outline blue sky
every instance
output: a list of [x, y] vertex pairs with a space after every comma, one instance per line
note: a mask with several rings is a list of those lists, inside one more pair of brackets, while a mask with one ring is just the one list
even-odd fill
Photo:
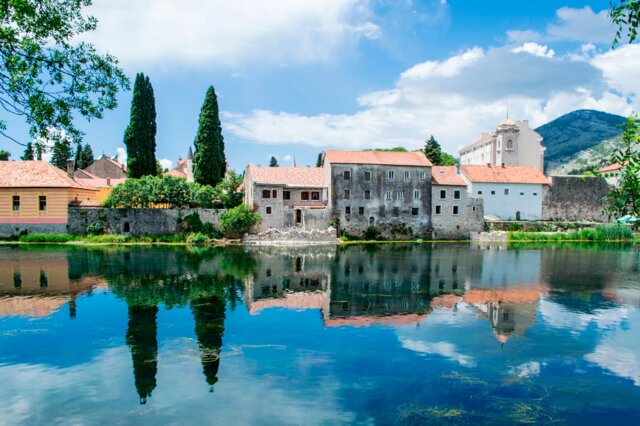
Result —
[[[509, 109], [511, 118], [528, 119], [534, 127], [578, 108], [592, 108], [625, 115], [638, 108], [640, 49], [637, 44], [610, 51], [613, 31], [606, 16], [609, 1], [600, 1], [340, 0], [238, 0], [234, 2], [211, 0], [95, 0], [90, 10], [99, 20], [98, 30], [86, 38], [103, 51], [117, 55], [131, 80], [139, 70], [150, 76], [155, 91], [158, 116], [157, 157], [167, 165], [185, 155], [196, 133], [198, 114], [208, 85], [214, 85], [218, 94], [228, 158], [233, 168], [241, 171], [247, 163], [266, 164], [270, 155], [277, 155], [282, 165], [289, 165], [294, 156], [298, 165], [314, 164], [319, 151], [330, 148], [355, 149], [398, 146], [417, 149], [432, 132], [450, 153], [475, 139], [480, 132], [492, 130]], [[99, 121], [79, 123], [96, 154], [116, 155], [128, 122], [131, 91], [119, 95], [120, 107]], [[1, 145], [18, 157], [23, 150], [4, 140]], [[14, 136], [24, 129], [14, 120], [9, 121]]]

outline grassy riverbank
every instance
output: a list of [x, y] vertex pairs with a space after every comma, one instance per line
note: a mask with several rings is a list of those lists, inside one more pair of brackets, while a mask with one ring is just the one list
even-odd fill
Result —
[[67, 234], [43, 234], [35, 233], [20, 236], [18, 239], [6, 240], [2, 242], [13, 244], [53, 244], [76, 245], [140, 245], [161, 244], [184, 245], [220, 245], [234, 242], [238, 240], [227, 240], [211, 237], [201, 233], [187, 234], [163, 235], [132, 237], [134, 236], [110, 234], [84, 236]]
[[508, 242], [560, 242], [564, 241], [585, 242], [636, 242], [640, 243], [640, 236], [636, 234], [628, 227], [619, 225], [607, 224], [603, 224], [593, 228], [585, 229], [569, 232], [508, 232]]

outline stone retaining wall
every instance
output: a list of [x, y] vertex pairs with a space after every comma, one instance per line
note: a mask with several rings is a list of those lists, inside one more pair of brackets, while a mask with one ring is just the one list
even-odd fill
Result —
[[67, 233], [67, 226], [64, 224], [0, 224], [0, 238], [8, 238], [18, 236], [24, 233]]
[[608, 222], [608, 217], [603, 211], [605, 197], [609, 194], [610, 189], [605, 179], [601, 177], [581, 176], [552, 176], [551, 185], [543, 191], [542, 219], [553, 221], [577, 221], [600, 222]]
[[336, 228], [330, 227], [324, 230], [304, 230], [296, 228], [285, 230], [272, 229], [256, 234], [246, 234], [243, 239], [243, 242], [249, 244], [303, 244], [326, 243], [333, 243], [339, 241], [336, 235]]

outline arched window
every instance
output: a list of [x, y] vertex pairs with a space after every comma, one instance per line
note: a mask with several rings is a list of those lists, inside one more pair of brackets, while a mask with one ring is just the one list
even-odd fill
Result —
[[373, 216], [369, 218], [369, 225], [372, 226], [374, 225], [375, 221], [374, 217]]
[[513, 142], [510, 138], [507, 142], [506, 147], [506, 149], [513, 149]]

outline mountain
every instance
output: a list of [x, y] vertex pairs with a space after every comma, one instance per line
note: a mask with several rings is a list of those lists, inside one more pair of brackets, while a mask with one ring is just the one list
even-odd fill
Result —
[[545, 158], [545, 170], [548, 172], [574, 160], [583, 151], [596, 146], [621, 134], [623, 124], [627, 118], [621, 116], [593, 110], [577, 110], [562, 116], [546, 124], [535, 129], [544, 139], [542, 143], [546, 147]]

